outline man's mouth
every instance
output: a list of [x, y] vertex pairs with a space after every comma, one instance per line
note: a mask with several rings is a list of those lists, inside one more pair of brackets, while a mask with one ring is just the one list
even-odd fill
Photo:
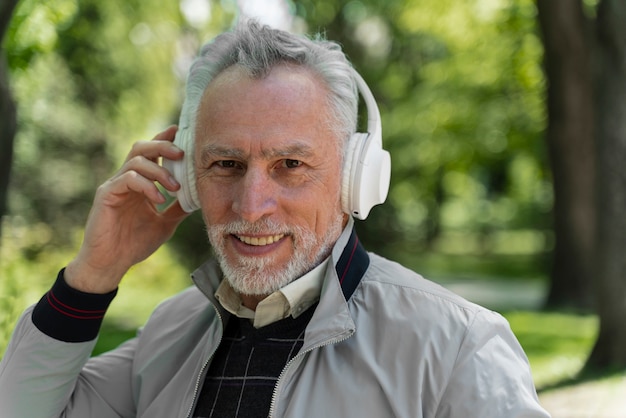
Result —
[[259, 237], [255, 237], [242, 235], [234, 235], [237, 239], [246, 244], [254, 246], [263, 246], [267, 245], [272, 244], [282, 239], [286, 234], [279, 234], [277, 235], [271, 235]]

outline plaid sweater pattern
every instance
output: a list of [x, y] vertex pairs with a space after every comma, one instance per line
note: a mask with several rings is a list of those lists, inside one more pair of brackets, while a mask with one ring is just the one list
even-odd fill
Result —
[[232, 317], [228, 321], [223, 339], [210, 364], [195, 410], [194, 418], [218, 417], [222, 418], [239, 417], [251, 418], [268, 416], [273, 392], [279, 376], [285, 366], [299, 351], [303, 344], [305, 329], [315, 310], [315, 305], [296, 318], [289, 317], [258, 329], [254, 328], [248, 319]]

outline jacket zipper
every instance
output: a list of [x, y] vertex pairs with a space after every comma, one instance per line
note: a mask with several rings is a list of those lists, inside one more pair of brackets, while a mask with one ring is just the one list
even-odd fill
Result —
[[301, 357], [308, 353], [312, 351], [332, 344], [336, 344], [344, 341], [351, 337], [354, 333], [354, 330], [351, 330], [349, 334], [343, 337], [333, 340], [329, 340], [321, 344], [316, 345], [310, 348], [305, 351], [299, 353], [288, 362], [283, 369], [280, 374], [276, 385], [273, 392], [268, 417], [273, 417], [275, 413], [278, 392], [281, 385], [281, 382], [291, 364]]
[[[217, 344], [211, 353], [206, 359], [201, 368], [196, 380], [191, 404], [186, 415], [187, 418], [191, 418], [196, 402], [199, 393], [201, 381], [203, 377], [210, 361], [220, 345], [223, 337], [223, 333], [219, 340]], [[223, 319], [218, 309], [214, 306], [217, 315], [220, 323], [222, 327], [224, 326]]]

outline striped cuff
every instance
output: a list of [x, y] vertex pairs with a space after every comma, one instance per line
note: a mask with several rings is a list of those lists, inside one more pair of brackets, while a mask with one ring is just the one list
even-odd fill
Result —
[[66, 342], [84, 342], [92, 340], [97, 336], [105, 313], [118, 290], [105, 294], [95, 294], [87, 293], [71, 288], [64, 280], [64, 268], [59, 273], [56, 281], [52, 287], [43, 297], [34, 308], [32, 315], [32, 321], [39, 330], [52, 338]]

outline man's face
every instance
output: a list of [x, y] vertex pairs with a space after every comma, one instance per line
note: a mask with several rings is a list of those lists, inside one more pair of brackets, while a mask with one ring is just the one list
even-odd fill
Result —
[[236, 66], [227, 69], [212, 81], [204, 93], [197, 121], [195, 152], [197, 187], [204, 219], [207, 226], [210, 240], [226, 277], [237, 292], [249, 295], [267, 295], [312, 269], [327, 256], [340, 233], [345, 220], [340, 203], [341, 165], [340, 142], [329, 126], [326, 86], [304, 67], [281, 65], [274, 68], [266, 78], [252, 79]]

